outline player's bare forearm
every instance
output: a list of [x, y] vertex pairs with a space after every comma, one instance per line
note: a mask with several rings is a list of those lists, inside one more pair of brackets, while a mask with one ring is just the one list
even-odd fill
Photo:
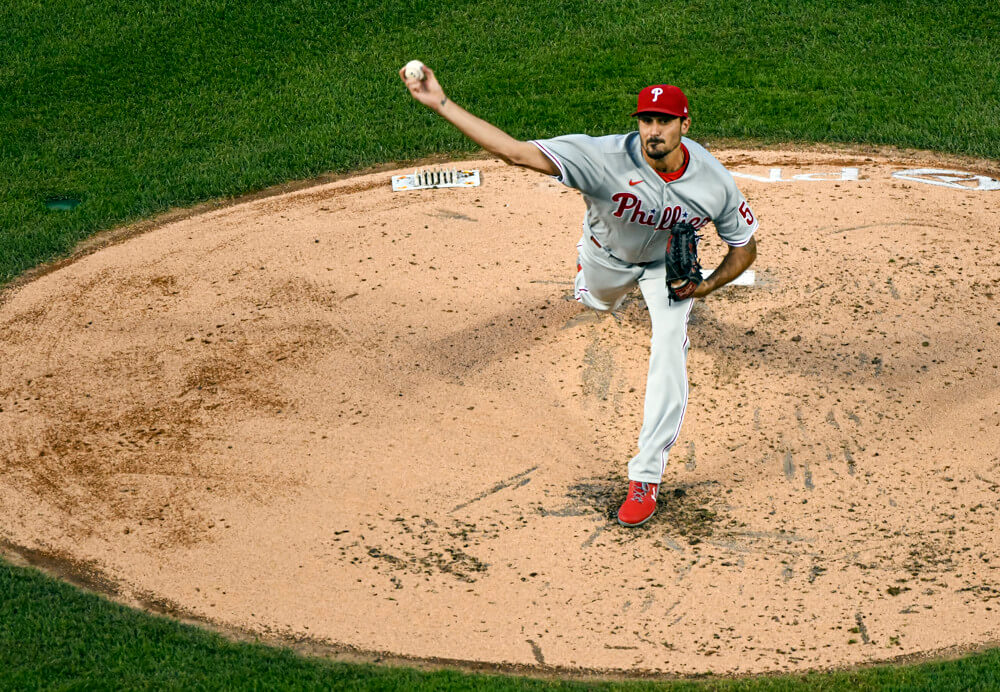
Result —
[[693, 297], [703, 297], [731, 282], [751, 266], [756, 257], [756, 240], [752, 237], [746, 246], [730, 247], [720, 266], [699, 285], [695, 292]]
[[553, 163], [536, 147], [531, 143], [518, 140], [499, 128], [473, 114], [448, 99], [444, 104], [435, 110], [470, 139], [486, 150], [494, 154], [509, 164], [522, 166], [551, 175], [559, 173]]
[[510, 164], [526, 167], [548, 175], [555, 175], [559, 172], [554, 163], [531, 143], [518, 140], [499, 128], [469, 112], [449, 99], [430, 68], [423, 66], [426, 77], [422, 80], [407, 78], [401, 69], [400, 75], [414, 99], [426, 106], [440, 115], [475, 143]]

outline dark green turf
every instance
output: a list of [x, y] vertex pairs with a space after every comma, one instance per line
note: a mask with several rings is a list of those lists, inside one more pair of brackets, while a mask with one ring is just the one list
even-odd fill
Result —
[[[460, 3], [296, 0], [171, 2], [95, 0], [8, 0], [0, 7], [0, 286], [28, 268], [59, 256], [96, 231], [201, 201], [235, 196], [287, 181], [441, 152], [459, 154], [474, 148], [456, 131], [410, 100], [395, 74], [399, 66], [415, 56], [433, 66], [453, 99], [523, 138], [574, 132], [603, 133], [628, 130], [634, 93], [650, 82], [681, 84], [691, 98], [695, 138], [882, 143], [1000, 159], [1000, 9], [996, 3], [899, 0], [777, 2], [585, 0], [491, 0]], [[288, 687], [394, 689], [534, 689], [549, 683], [339, 665], [300, 659], [285, 651], [231, 644], [214, 636], [128, 611], [22, 570], [0, 564], [0, 688], [255, 688]], [[998, 689], [996, 652], [957, 662], [818, 677], [710, 683], [721, 689]], [[50, 196], [75, 196], [82, 203], [70, 211], [49, 211], [43, 201]]]

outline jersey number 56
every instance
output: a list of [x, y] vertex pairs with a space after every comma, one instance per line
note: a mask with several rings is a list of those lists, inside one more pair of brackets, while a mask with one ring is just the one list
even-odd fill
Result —
[[745, 219], [747, 224], [752, 226], [754, 221], [754, 217], [749, 207], [744, 200], [739, 207], [739, 212]]

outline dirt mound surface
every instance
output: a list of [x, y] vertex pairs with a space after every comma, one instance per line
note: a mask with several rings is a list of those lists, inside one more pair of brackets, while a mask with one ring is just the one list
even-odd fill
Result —
[[[544, 668], [649, 673], [747, 673], [850, 665], [997, 640], [1000, 623], [1000, 308], [1000, 194], [985, 175], [937, 172], [933, 161], [904, 161], [880, 154], [726, 150], [716, 155], [732, 169], [761, 220], [753, 286], [725, 288], [696, 305], [689, 328], [691, 400], [653, 521], [634, 531], [614, 523], [641, 418], [650, 332], [638, 291], [615, 317], [588, 312], [570, 299], [582, 205], [579, 195], [542, 176], [487, 160], [464, 163], [482, 171], [482, 187], [393, 193], [383, 172], [255, 200], [177, 220], [80, 259], [10, 291], [0, 308], [5, 361], [0, 366], [0, 543], [38, 563], [55, 564], [122, 600], [256, 634], [416, 658]], [[711, 268], [725, 248], [709, 227], [702, 249]]]

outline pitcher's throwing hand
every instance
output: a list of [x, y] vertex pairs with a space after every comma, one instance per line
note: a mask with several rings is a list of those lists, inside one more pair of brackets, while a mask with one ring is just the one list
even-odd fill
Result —
[[406, 85], [414, 99], [428, 107], [436, 110], [435, 106], [444, 106], [445, 95], [432, 70], [425, 65], [421, 65], [422, 79], [412, 67], [410, 62], [398, 71], [400, 76]]

